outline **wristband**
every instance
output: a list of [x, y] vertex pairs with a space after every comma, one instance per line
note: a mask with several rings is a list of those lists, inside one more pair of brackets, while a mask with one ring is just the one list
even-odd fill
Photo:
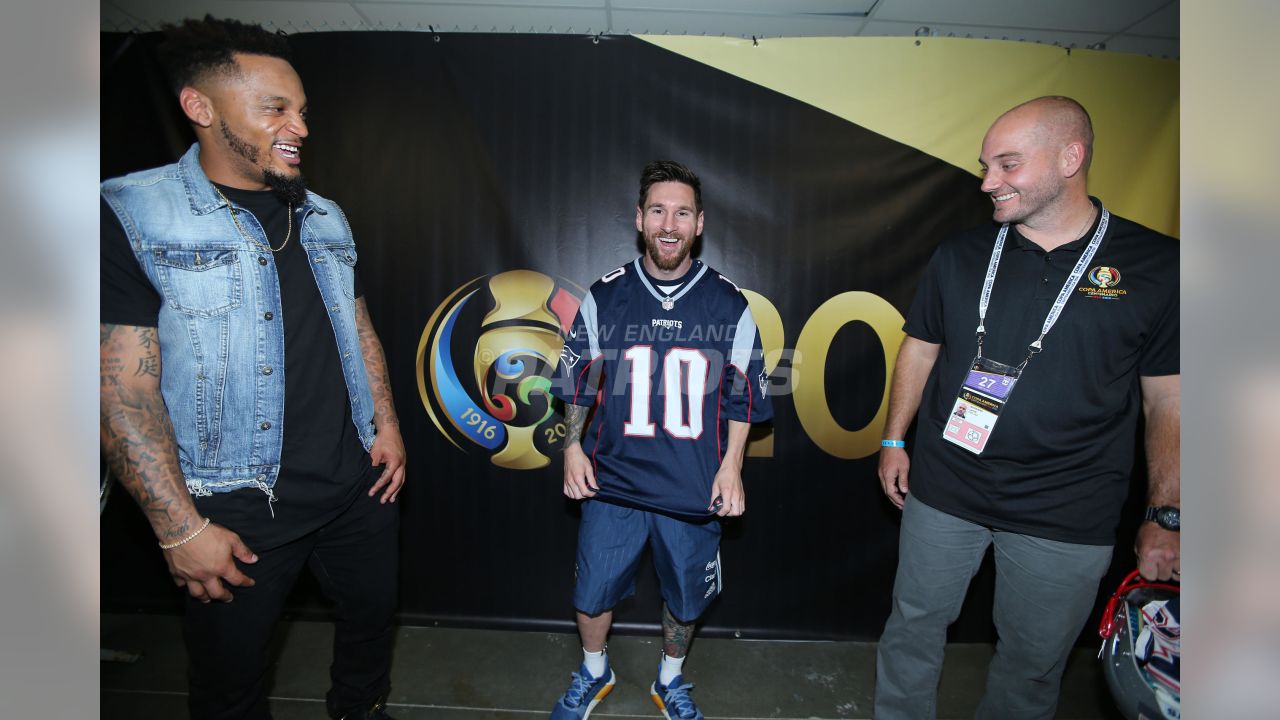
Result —
[[886, 439], [881, 441], [881, 446], [888, 448], [890, 447], [895, 448], [905, 448], [906, 444], [904, 440], [890, 440]]
[[206, 516], [202, 525], [190, 535], [185, 538], [170, 544], [159, 543], [159, 547], [163, 550], [170, 550], [185, 544], [196, 538], [199, 535], [208, 527], [211, 521]]

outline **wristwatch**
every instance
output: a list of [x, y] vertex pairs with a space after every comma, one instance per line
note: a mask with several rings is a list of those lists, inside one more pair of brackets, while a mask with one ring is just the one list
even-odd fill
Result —
[[1154, 522], [1164, 529], [1176, 532], [1180, 531], [1180, 511], [1179, 507], [1173, 506], [1149, 506], [1146, 510], [1144, 517], [1144, 521], [1149, 521]]

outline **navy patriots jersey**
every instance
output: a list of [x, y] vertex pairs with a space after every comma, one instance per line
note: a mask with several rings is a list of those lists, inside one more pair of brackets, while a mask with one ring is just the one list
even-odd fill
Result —
[[596, 499], [692, 520], [709, 518], [710, 493], [726, 447], [729, 420], [756, 423], [772, 417], [759, 334], [745, 297], [735, 285], [698, 260], [670, 297], [660, 289], [680, 282], [654, 284], [637, 259], [594, 282], [584, 299], [563, 346], [553, 393], [570, 405], [598, 406], [581, 442], [592, 463], [599, 490]]

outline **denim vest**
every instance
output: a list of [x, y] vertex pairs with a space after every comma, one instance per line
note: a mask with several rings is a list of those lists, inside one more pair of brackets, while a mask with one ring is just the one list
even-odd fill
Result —
[[[176, 436], [180, 466], [191, 494], [201, 496], [255, 486], [271, 497], [279, 474], [284, 412], [284, 336], [279, 285], [274, 259], [262, 227], [248, 211], [236, 216], [251, 242], [238, 231], [227, 203], [219, 196], [199, 165], [199, 144], [194, 144], [177, 163], [104, 181], [101, 194], [118, 216], [143, 271], [162, 297], [158, 325], [162, 365], [161, 388]], [[355, 244], [346, 218], [335, 203], [309, 192], [303, 207], [295, 209], [295, 225], [335, 333], [354, 423], [366, 451], [374, 440], [373, 401], [356, 328], [354, 290]]]

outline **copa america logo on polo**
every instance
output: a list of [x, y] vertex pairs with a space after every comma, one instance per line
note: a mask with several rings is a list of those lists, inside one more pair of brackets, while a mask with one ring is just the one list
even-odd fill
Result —
[[577, 360], [562, 358], [563, 337], [568, 333], [580, 303], [577, 295], [586, 293], [570, 282], [525, 269], [478, 277], [456, 289], [439, 305], [425, 326], [417, 351], [416, 370], [421, 401], [434, 424], [458, 449], [486, 452], [494, 464], [509, 469], [528, 470], [548, 466], [550, 450], [563, 441], [565, 429], [550, 390], [558, 362]]

